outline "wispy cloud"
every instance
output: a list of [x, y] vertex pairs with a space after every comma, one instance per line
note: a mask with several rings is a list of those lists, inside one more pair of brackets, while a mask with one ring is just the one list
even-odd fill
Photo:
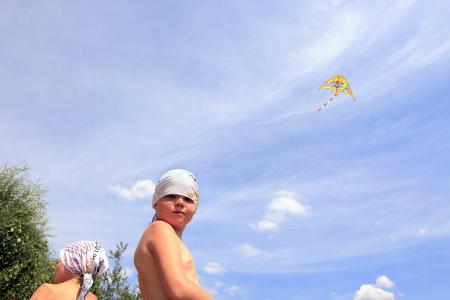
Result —
[[419, 236], [425, 236], [429, 234], [429, 231], [425, 228], [420, 228], [418, 231]]
[[262, 256], [264, 252], [261, 250], [255, 247], [254, 247], [247, 243], [242, 243], [244, 244], [241, 244], [235, 248], [234, 247], [234, 251], [236, 251], [246, 256], [253, 257], [255, 257]]
[[242, 289], [239, 285], [233, 284], [226, 284], [220, 281], [215, 281], [207, 287], [208, 291], [215, 296], [215, 299], [225, 299], [234, 298], [241, 299], [240, 297], [244, 296], [246, 291]]
[[231, 295], [229, 296], [234, 297], [240, 294], [242, 290], [238, 285], [232, 285], [228, 287], [225, 290], [226, 294]]
[[[43, 179], [49, 190], [49, 217], [56, 236], [54, 244], [63, 246], [70, 239], [92, 238], [104, 241], [111, 248], [118, 239], [130, 242], [130, 249], [153, 214], [149, 204], [154, 184], [150, 179], [171, 167], [189, 167], [198, 176], [202, 192], [200, 208], [191, 227], [196, 234], [190, 242], [193, 252], [214, 280], [222, 272], [221, 281], [210, 285], [222, 299], [260, 299], [264, 297], [243, 297], [242, 280], [236, 286], [231, 279], [237, 273], [250, 273], [316, 272], [333, 269], [337, 265], [351, 270], [350, 260], [371, 257], [369, 269], [382, 253], [394, 261], [398, 247], [407, 252], [409, 246], [426, 247], [430, 241], [450, 237], [448, 172], [444, 166], [449, 165], [448, 121], [447, 72], [450, 56], [448, 1], [381, 1], [370, 3], [340, 0], [291, 2], [266, 1], [180, 3], [169, 7], [161, 0], [148, 4], [112, 5], [92, 4], [27, 5], [12, 1], [0, 4], [0, 40], [9, 47], [0, 48], [0, 89], [2, 93], [0, 116], [0, 155], [7, 164], [28, 160], [35, 176]], [[344, 73], [358, 100], [353, 103], [342, 96], [323, 114], [314, 114], [325, 94], [316, 90], [327, 78], [336, 73]], [[360, 287], [360, 297], [398, 297], [384, 278]], [[357, 281], [348, 290], [350, 299], [361, 282]], [[256, 280], [264, 292], [275, 290]], [[214, 247], [204, 248], [204, 240]]]
[[364, 15], [356, 10], [347, 9], [338, 15], [334, 15], [328, 22], [324, 22], [318, 29], [319, 34], [317, 34], [312, 42], [298, 53], [299, 58], [303, 67], [302, 72], [308, 73], [324, 67], [333, 62], [338, 61], [339, 57], [343, 55], [358, 39], [362, 37], [363, 32], [360, 30], [363, 28], [364, 20]]

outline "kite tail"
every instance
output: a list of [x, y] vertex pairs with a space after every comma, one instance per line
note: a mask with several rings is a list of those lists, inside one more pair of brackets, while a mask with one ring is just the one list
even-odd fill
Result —
[[324, 108], [330, 103], [332, 102], [335, 97], [334, 95], [333, 97], [332, 97], [325, 103], [320, 107], [317, 109], [317, 113], [318, 112]]

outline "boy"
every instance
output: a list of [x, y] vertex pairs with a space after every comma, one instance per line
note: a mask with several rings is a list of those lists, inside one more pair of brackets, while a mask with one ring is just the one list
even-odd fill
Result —
[[199, 193], [197, 182], [192, 173], [186, 170], [176, 169], [167, 172], [161, 177], [156, 186], [152, 201], [152, 205], [156, 212], [152, 222], [144, 232], [135, 251], [134, 263], [138, 272], [139, 288], [144, 300], [188, 299], [197, 300], [213, 300], [212, 296], [203, 290], [200, 286], [191, 253], [181, 240], [184, 229], [191, 220], [197, 209]]
[[54, 274], [54, 280], [55, 284], [44, 283], [35, 291], [30, 300], [58, 300], [60, 299], [94, 300], [98, 299], [95, 295], [89, 292], [93, 282], [93, 277], [101, 274], [107, 270], [108, 266], [108, 261], [103, 248], [95, 241], [79, 241], [69, 245], [65, 248], [60, 250], [60, 261], [56, 266]]

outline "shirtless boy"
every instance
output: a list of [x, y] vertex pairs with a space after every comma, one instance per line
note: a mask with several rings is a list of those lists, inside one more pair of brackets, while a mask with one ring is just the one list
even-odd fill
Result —
[[144, 300], [176, 300], [180, 299], [191, 300], [213, 300], [212, 296], [203, 290], [200, 285], [191, 254], [182, 241], [182, 235], [185, 228], [195, 214], [198, 204], [199, 191], [195, 177], [188, 170], [176, 169], [167, 172], [161, 177], [156, 186], [152, 201], [152, 205], [156, 212], [153, 222], [146, 228], [135, 251], [134, 263], [138, 272], [139, 288]]
[[56, 266], [54, 274], [54, 280], [55, 284], [51, 284], [47, 283], [43, 284], [35, 291], [30, 300], [59, 300], [63, 299], [68, 300], [95, 300], [98, 298], [93, 294], [88, 291], [92, 285], [94, 277], [103, 273], [108, 267], [108, 261], [103, 248], [95, 241], [79, 241], [69, 245], [65, 248], [60, 250], [60, 261]]

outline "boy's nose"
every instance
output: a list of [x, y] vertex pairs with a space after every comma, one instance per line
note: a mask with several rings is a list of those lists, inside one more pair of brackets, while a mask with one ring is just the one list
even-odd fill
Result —
[[178, 206], [184, 206], [184, 200], [182, 196], [180, 196], [176, 198], [175, 201], [175, 205]]

